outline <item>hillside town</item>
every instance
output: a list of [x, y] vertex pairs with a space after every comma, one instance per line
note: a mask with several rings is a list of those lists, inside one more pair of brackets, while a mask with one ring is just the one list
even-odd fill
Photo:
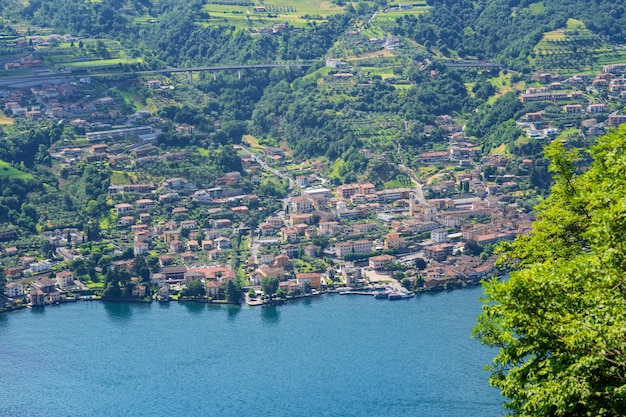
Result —
[[[228, 172], [208, 184], [197, 184], [182, 175], [164, 178], [158, 182], [136, 182], [139, 173], [155, 164], [191, 161], [194, 156], [190, 151], [164, 152], [153, 144], [159, 132], [159, 119], [143, 113], [141, 120], [118, 128], [89, 132], [83, 145], [54, 148], [51, 152], [54, 168], [69, 175], [82, 164], [102, 164], [136, 174], [108, 187], [109, 220], [96, 243], [82, 230], [71, 228], [42, 232], [41, 237], [49, 241], [54, 250], [52, 259], [37, 259], [18, 247], [4, 247], [3, 261], [8, 279], [6, 294], [13, 301], [25, 300], [34, 306], [91, 296], [103, 284], [78, 278], [107, 273], [103, 267], [131, 272], [128, 298], [139, 300], [168, 300], [181, 294], [190, 282], [197, 281], [203, 284], [205, 300], [224, 300], [224, 282], [241, 278], [251, 290], [248, 300], [255, 304], [257, 295], [265, 297], [260, 286], [264, 277], [278, 278], [280, 293], [287, 297], [339, 288], [368, 288], [387, 285], [414, 291], [448, 288], [480, 282], [483, 278], [500, 275], [494, 264], [493, 245], [530, 231], [533, 215], [517, 205], [510, 195], [518, 190], [514, 177], [499, 183], [484, 177], [483, 168], [506, 170], [507, 158], [485, 155], [444, 116], [437, 123], [450, 129], [448, 151], [420, 154], [423, 165], [456, 167], [452, 174], [438, 175], [423, 182], [415, 178], [397, 188], [381, 188], [372, 183], [352, 183], [335, 186], [317, 170], [284, 171], [280, 168], [291, 162], [287, 150], [279, 148], [254, 148], [244, 144], [232, 147], [242, 161], [243, 172]], [[267, 212], [272, 203], [253, 193], [260, 183], [269, 179], [289, 183], [289, 196], [281, 200], [274, 211]], [[95, 244], [115, 259], [110, 264], [97, 267], [92, 275], [85, 275], [81, 260], [93, 255]], [[148, 259], [148, 276], [140, 277], [134, 264], [139, 256]], [[175, 128], [184, 135], [194, 127], [182, 125]], [[384, 157], [362, 148], [367, 157]], [[426, 198], [423, 188], [427, 189], [438, 198]], [[469, 241], [474, 245], [471, 253], [465, 249]]]
[[[87, 75], [71, 82], [46, 83], [0, 91], [0, 104], [8, 116], [34, 121], [51, 120], [69, 124], [84, 139], [49, 149], [53, 169], [64, 179], [88, 165], [105, 166], [124, 174], [107, 188], [108, 219], [96, 238], [77, 228], [49, 230], [39, 234], [52, 245], [49, 258], [36, 257], [29, 248], [3, 245], [3, 265], [8, 281], [5, 290], [9, 303], [36, 306], [92, 296], [102, 290], [102, 278], [109, 269], [122, 270], [131, 275], [124, 298], [140, 300], [177, 300], [191, 281], [202, 283], [204, 301], [225, 301], [224, 284], [230, 280], [245, 282], [246, 300], [252, 304], [272, 301], [272, 294], [264, 294], [261, 285], [264, 278], [277, 278], [279, 294], [284, 298], [337, 289], [359, 289], [386, 286], [417, 292], [479, 283], [484, 278], [502, 275], [495, 265], [494, 245], [530, 232], [533, 216], [529, 207], [520, 206], [515, 199], [527, 193], [524, 183], [535, 167], [535, 160], [523, 159], [513, 173], [509, 156], [482, 152], [481, 147], [464, 133], [464, 126], [448, 115], [438, 116], [435, 125], [424, 125], [426, 135], [435, 129], [445, 132], [446, 146], [417, 155], [421, 166], [433, 169], [429, 175], [419, 175], [402, 165], [403, 179], [393, 184], [353, 183], [335, 184], [324, 173], [328, 166], [316, 161], [297, 161], [287, 147], [274, 147], [245, 142], [231, 147], [241, 161], [242, 170], [196, 181], [185, 174], [185, 169], [170, 170], [178, 175], [165, 177], [158, 166], [194, 165], [197, 151], [184, 148], [164, 150], [158, 143], [164, 129], [171, 129], [160, 116], [145, 110], [129, 111], [122, 98], [104, 94]], [[626, 115], [616, 110], [626, 97], [626, 64], [606, 65], [595, 77], [584, 74], [567, 77], [540, 71], [533, 75], [534, 85], [517, 96], [522, 103], [549, 103], [545, 110], [526, 112], [515, 124], [530, 140], [541, 142], [558, 136], [557, 125], [594, 137], [626, 121]], [[279, 200], [258, 197], [257, 188], [269, 183], [285, 184], [288, 196]], [[142, 88], [158, 95], [173, 88], [165, 79], [146, 79]], [[112, 260], [85, 273], [84, 260], [103, 250]], [[354, 78], [342, 61], [329, 59], [330, 77]], [[4, 64], [7, 71], [40, 66], [32, 57]], [[179, 137], [191, 137], [196, 126], [181, 122], [172, 128]], [[358, 152], [370, 159], [389, 160], [389, 156], [363, 148]], [[2, 230], [3, 240], [9, 242], [17, 235], [13, 229]], [[146, 258], [143, 277], [135, 259]]]

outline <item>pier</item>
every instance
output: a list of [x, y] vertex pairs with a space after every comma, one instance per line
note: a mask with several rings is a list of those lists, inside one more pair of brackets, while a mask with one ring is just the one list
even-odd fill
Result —
[[341, 295], [359, 295], [374, 296], [375, 294], [374, 292], [370, 291], [343, 291], [338, 293]]

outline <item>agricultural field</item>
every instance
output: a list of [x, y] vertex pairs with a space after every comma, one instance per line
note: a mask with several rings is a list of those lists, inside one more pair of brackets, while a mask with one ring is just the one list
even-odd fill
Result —
[[405, 80], [405, 70], [410, 63], [406, 58], [397, 56], [391, 51], [384, 49], [373, 53], [365, 54], [360, 57], [348, 57], [347, 60], [354, 68], [357, 73], [361, 76], [374, 77], [380, 77], [383, 81], [388, 80], [395, 89], [404, 90], [411, 88], [412, 84]]
[[388, 31], [391, 26], [393, 25], [397, 18], [409, 15], [417, 16], [428, 11], [430, 7], [424, 2], [418, 2], [408, 6], [405, 4], [402, 5], [398, 4], [390, 4], [385, 11], [377, 13], [371, 22], [370, 22], [372, 26], [376, 26], [380, 28], [384, 31]]
[[260, 149], [264, 149], [264, 146], [260, 144], [257, 138], [252, 135], [246, 134], [248, 135], [243, 135], [243, 142], [245, 143], [252, 148]]
[[303, 27], [314, 21], [320, 22], [325, 21], [328, 16], [344, 12], [342, 8], [324, 0], [273, 0], [269, 2], [257, 3], [247, 0], [211, 0], [202, 8], [210, 17], [201, 21], [202, 25], [209, 26], [229, 25], [238, 28], [251, 28], [270, 27], [278, 23], [286, 23], [295, 27]]
[[157, 107], [151, 98], [142, 97], [136, 88], [119, 88], [118, 90], [124, 99], [125, 103], [132, 107], [136, 111], [143, 110], [147, 110], [154, 113], [157, 111]]
[[542, 39], [534, 48], [534, 58], [531, 59], [533, 64], [539, 69], [567, 74], [579, 72], [597, 72], [603, 65], [626, 62], [626, 51], [614, 49], [593, 32], [587, 29], [581, 20], [569, 19], [566, 28], [545, 33]]
[[139, 64], [144, 61], [140, 58], [134, 58], [126, 54], [119, 42], [110, 40], [92, 39], [85, 39], [81, 41], [82, 43], [82, 49], [77, 41], [73, 43], [63, 42], [57, 45], [43, 46], [38, 46], [36, 52], [36, 56], [43, 60], [47, 67], [82, 69], [120, 65], [130, 65]]
[[384, 189], [409, 188], [413, 188], [413, 184], [411, 180], [408, 176], [400, 174], [394, 179], [389, 181], [384, 184]]
[[130, 176], [127, 172], [123, 171], [112, 171], [110, 179], [110, 184], [113, 185], [121, 185], [130, 184], [131, 180]]
[[349, 126], [354, 136], [358, 138], [364, 145], [364, 147], [381, 151], [393, 152], [396, 146], [397, 140], [406, 130], [410, 130], [412, 126], [399, 116], [391, 114], [382, 114], [374, 115], [356, 111], [349, 116], [340, 117], [341, 123], [346, 126]]

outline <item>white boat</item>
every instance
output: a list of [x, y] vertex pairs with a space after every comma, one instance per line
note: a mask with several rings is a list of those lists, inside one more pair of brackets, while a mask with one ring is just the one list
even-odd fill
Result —
[[383, 290], [375, 291], [373, 294], [376, 299], [387, 299], [391, 293], [393, 292], [387, 289], [385, 289]]
[[412, 298], [416, 295], [415, 294], [411, 292], [405, 291], [407, 292], [394, 292], [389, 294], [388, 297], [389, 300], [396, 300]]

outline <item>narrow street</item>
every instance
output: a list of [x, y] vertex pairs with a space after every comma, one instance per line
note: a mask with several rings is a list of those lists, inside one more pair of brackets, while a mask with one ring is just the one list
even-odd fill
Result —
[[400, 158], [401, 163], [399, 164], [400, 168], [404, 171], [409, 178], [415, 185], [415, 195], [420, 205], [428, 205], [428, 202], [423, 193], [422, 184], [418, 180], [415, 174], [412, 169], [408, 168], [404, 163], [404, 159], [401, 152], [400, 146], [398, 144], [397, 151], [398, 155]]
[[293, 190], [295, 187], [295, 181], [285, 174], [269, 166], [263, 159], [259, 157], [248, 149], [248, 148], [243, 145], [239, 145], [243, 153], [250, 155], [252, 160], [257, 162], [264, 170], [273, 174], [278, 177], [288, 181], [289, 185], [289, 191]]

